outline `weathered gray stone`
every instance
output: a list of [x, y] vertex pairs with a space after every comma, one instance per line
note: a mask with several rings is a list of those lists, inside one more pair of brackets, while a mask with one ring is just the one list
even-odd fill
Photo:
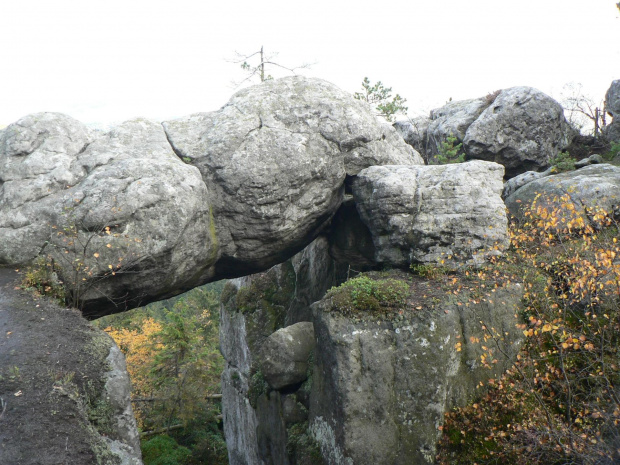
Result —
[[522, 187], [526, 184], [533, 181], [533, 180], [552, 175], [556, 173], [556, 170], [552, 167], [543, 172], [529, 171], [518, 175], [508, 180], [504, 185], [503, 193], [502, 194], [502, 198], [506, 199], [508, 197], [518, 189]]
[[257, 433], [258, 422], [256, 416], [256, 412], [249, 402], [248, 397], [248, 378], [235, 367], [229, 364], [222, 374], [221, 382], [222, 390], [222, 411], [225, 437], [230, 465], [240, 465], [259, 464]]
[[473, 161], [461, 164], [434, 166], [383, 166], [371, 167], [361, 172], [353, 182], [353, 195], [362, 220], [371, 232], [375, 248], [375, 259], [378, 263], [394, 266], [407, 266], [415, 262], [479, 263], [487, 256], [496, 254], [508, 245], [507, 224], [504, 205], [501, 199], [503, 167], [497, 164], [479, 161]]
[[273, 389], [279, 390], [286, 387], [300, 383], [307, 379], [308, 373], [308, 362], [315, 345], [314, 336], [313, 322], [300, 322], [278, 330], [268, 337], [262, 345], [259, 355], [259, 363], [261, 371], [265, 379]]
[[[472, 303], [465, 294], [462, 303], [446, 298], [435, 305], [426, 305], [420, 310], [404, 310], [403, 319], [394, 321], [374, 320], [361, 314], [355, 319], [344, 316], [332, 308], [329, 297], [314, 306], [317, 341], [310, 410], [310, 428], [320, 445], [323, 456], [329, 464], [348, 465], [365, 463], [397, 465], [435, 463], [436, 447], [445, 413], [452, 407], [466, 404], [477, 391], [476, 387], [480, 382], [499, 375], [512, 364], [519, 350], [523, 335], [515, 326], [515, 316], [522, 294], [521, 286], [513, 285], [494, 292], [489, 300]], [[502, 346], [491, 356], [498, 360], [491, 370], [480, 365], [481, 355], [489, 356], [475, 339], [484, 340], [482, 323], [502, 337], [495, 340]]]
[[620, 142], [620, 80], [614, 80], [606, 93], [605, 102], [605, 111], [609, 113], [613, 118], [610, 124], [604, 128], [604, 133], [607, 139], [612, 142]]
[[573, 133], [565, 119], [562, 108], [555, 100], [543, 93], [530, 87], [514, 87], [501, 91], [495, 100], [468, 128], [463, 141], [465, 151], [468, 158], [487, 160], [502, 164], [506, 170], [506, 177], [510, 178], [526, 171], [538, 171], [547, 167], [550, 159], [554, 157], [571, 142]]
[[612, 121], [612, 123], [606, 126], [603, 130], [605, 136], [609, 141], [614, 142], [620, 142], [620, 121]]
[[567, 172], [535, 180], [527, 184], [508, 197], [505, 201], [510, 214], [518, 218], [522, 218], [524, 213], [536, 199], [537, 205], [542, 207], [555, 208], [563, 204], [573, 204], [570, 214], [575, 218], [582, 218], [587, 224], [594, 210], [599, 207], [609, 212], [617, 211], [620, 204], [620, 167], [607, 164], [589, 165], [576, 171]]
[[354, 175], [362, 169], [375, 164], [423, 164], [420, 156], [402, 140], [390, 125], [380, 122], [363, 103], [325, 81], [297, 76], [268, 82], [239, 91], [220, 111], [163, 123], [166, 133], [177, 154], [199, 168], [210, 191], [222, 254], [216, 269], [223, 275], [232, 275], [240, 266], [249, 273], [267, 268], [288, 258], [312, 240], [331, 218], [341, 203], [345, 174]]
[[[74, 302], [90, 316], [119, 311], [170, 296], [215, 279], [234, 277], [264, 270], [291, 257], [313, 240], [328, 223], [342, 201], [345, 177], [374, 164], [423, 164], [419, 155], [401, 139], [391, 126], [374, 116], [366, 105], [323, 80], [292, 77], [241, 90], [218, 112], [200, 114], [162, 124], [140, 119], [126, 122], [106, 134], [97, 134], [65, 115], [47, 113], [28, 116], [2, 131], [0, 142], [0, 264], [23, 265], [40, 255], [53, 255], [61, 279], [70, 287]], [[77, 265], [84, 273], [74, 280]]]
[[425, 116], [404, 120], [396, 121], [393, 126], [405, 141], [408, 144], [421, 154], [425, 160], [428, 159], [427, 153], [428, 149], [427, 144], [427, 132], [431, 119]]

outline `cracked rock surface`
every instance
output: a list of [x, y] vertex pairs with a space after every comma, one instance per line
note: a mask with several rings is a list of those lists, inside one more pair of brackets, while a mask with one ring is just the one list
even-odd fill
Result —
[[363, 103], [325, 81], [295, 76], [265, 83], [237, 92], [224, 107], [216, 112], [199, 114], [163, 123], [170, 142], [179, 156], [184, 157], [199, 169], [210, 190], [222, 255], [217, 265], [218, 272], [231, 276], [240, 265], [249, 272], [261, 270], [281, 262], [307, 245], [331, 218], [342, 202], [345, 175], [356, 175], [361, 169], [378, 164], [423, 164], [421, 157], [399, 137], [391, 126], [380, 122]]
[[362, 171], [353, 184], [353, 193], [361, 219], [371, 232], [376, 262], [396, 266], [407, 266], [411, 263], [464, 263], [478, 264], [485, 256], [494, 254], [508, 245], [507, 222], [504, 204], [501, 199], [503, 167], [495, 163], [473, 161], [460, 164], [424, 166], [374, 166]]

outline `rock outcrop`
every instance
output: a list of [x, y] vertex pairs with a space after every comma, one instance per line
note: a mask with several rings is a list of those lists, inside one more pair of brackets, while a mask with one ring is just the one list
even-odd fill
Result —
[[213, 280], [246, 275], [280, 263], [302, 249], [326, 227], [342, 202], [346, 178], [374, 164], [423, 164], [419, 155], [399, 137], [392, 127], [375, 117], [366, 106], [324, 80], [290, 77], [239, 91], [220, 111], [195, 115], [161, 124], [141, 119], [129, 121], [104, 134], [93, 132], [80, 123], [64, 115], [44, 113], [28, 116], [2, 131], [0, 142], [0, 264], [16, 265], [28, 263], [41, 254], [53, 261], [60, 279], [71, 288], [72, 299], [89, 317], [115, 312], [171, 296]]
[[605, 110], [613, 117], [611, 124], [605, 128], [605, 136], [612, 142], [620, 142], [620, 80], [614, 80], [611, 85], [606, 94], [605, 101]]
[[562, 107], [554, 100], [545, 94], [530, 87], [515, 87], [501, 91], [494, 101], [469, 127], [463, 142], [467, 157], [497, 162], [506, 167], [506, 177], [510, 178], [526, 171], [538, 171], [547, 167], [551, 158], [555, 157], [562, 149], [568, 146], [573, 136], [572, 131], [565, 120]]
[[428, 160], [427, 136], [428, 128], [431, 122], [429, 117], [422, 116], [406, 120], [402, 120], [395, 122], [393, 126], [405, 141], [408, 144], [421, 154], [424, 159]]
[[505, 208], [500, 196], [502, 188], [503, 167], [495, 163], [473, 161], [461, 164], [426, 166], [375, 166], [362, 171], [353, 182], [353, 195], [362, 220], [370, 231], [374, 245], [376, 263], [394, 266], [408, 266], [412, 263], [476, 264], [489, 255], [495, 255], [507, 246], [508, 242]]
[[[477, 393], [476, 386], [490, 377], [499, 375], [511, 364], [519, 349], [523, 336], [516, 326], [515, 314], [523, 292], [519, 285], [501, 285], [481, 298], [466, 291], [452, 292], [460, 288], [451, 277], [428, 279], [402, 272], [378, 273], [368, 275], [378, 285], [385, 280], [398, 280], [408, 291], [402, 306], [373, 312], [360, 308], [353, 313], [336, 289], [321, 301], [322, 293], [316, 291], [310, 314], [295, 309], [295, 294], [304, 287], [292, 285], [321, 275], [318, 271], [329, 259], [316, 259], [322, 255], [328, 258], [329, 243], [320, 237], [300, 255], [312, 255], [315, 266], [299, 268], [299, 256], [264, 273], [230, 283], [223, 299], [221, 339], [228, 366], [223, 376], [223, 410], [231, 464], [354, 464], [433, 463], [444, 413], [453, 406], [462, 405]], [[310, 369], [298, 378], [296, 383], [279, 383], [279, 387], [269, 380], [271, 375], [264, 371], [272, 338], [281, 341], [276, 346], [294, 344], [297, 336], [283, 342], [286, 332], [314, 327], [315, 348], [306, 360]], [[501, 348], [491, 354], [474, 341], [484, 339], [485, 335], [496, 339]], [[337, 273], [328, 269], [324, 276], [330, 285], [345, 280], [347, 268]], [[305, 322], [290, 326], [290, 313], [304, 315]], [[497, 360], [491, 368], [482, 366], [480, 361], [489, 356]], [[485, 289], [472, 280], [466, 287]], [[330, 286], [322, 285], [323, 294]]]
[[301, 249], [327, 224], [341, 203], [345, 175], [356, 175], [361, 169], [377, 164], [423, 164], [419, 154], [405, 144], [390, 126], [379, 122], [364, 104], [325, 81], [295, 77], [270, 82], [238, 92], [220, 111], [163, 123], [168, 138], [177, 153], [199, 168], [212, 195], [215, 221], [221, 252], [216, 268], [221, 275], [239, 275], [238, 269], [243, 268], [246, 273], [265, 269], [288, 258]]
[[529, 183], [537, 179], [555, 174], [557, 173], [557, 170], [552, 167], [542, 172], [532, 171], [528, 171], [514, 177], [510, 179], [504, 184], [504, 188], [502, 194], [502, 198], [504, 199], [508, 198], [511, 194], [515, 192], [520, 188]]

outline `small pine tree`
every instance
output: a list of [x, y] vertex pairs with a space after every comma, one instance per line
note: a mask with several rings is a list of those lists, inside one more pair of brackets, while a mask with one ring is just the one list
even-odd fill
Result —
[[390, 122], [394, 121], [395, 114], [406, 114], [408, 108], [405, 104], [407, 100], [398, 94], [392, 97], [392, 87], [385, 87], [381, 81], [377, 81], [373, 86], [366, 76], [362, 83], [363, 91], [354, 93], [354, 98], [368, 103], [374, 105], [379, 115], [384, 117]]

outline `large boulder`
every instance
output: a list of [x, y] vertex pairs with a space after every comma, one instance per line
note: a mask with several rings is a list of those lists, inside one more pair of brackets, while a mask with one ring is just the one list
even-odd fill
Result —
[[[336, 292], [313, 306], [317, 341], [310, 407], [310, 429], [318, 442], [327, 464], [433, 464], [445, 414], [452, 407], [463, 405], [479, 393], [479, 385], [500, 374], [513, 364], [524, 336], [515, 323], [523, 288], [518, 285], [501, 286], [481, 299], [467, 292], [456, 292], [457, 286], [445, 287], [447, 280], [431, 281], [392, 272], [373, 279], [380, 286], [383, 279], [400, 279], [411, 286], [407, 303], [376, 315], [361, 308], [352, 315]], [[494, 339], [499, 345], [490, 349], [478, 341]], [[486, 358], [491, 366], [483, 365]]]
[[[142, 119], [128, 121], [93, 140], [75, 121], [61, 115], [44, 114], [39, 118], [27, 117], [8, 127], [3, 135], [5, 149], [0, 154], [4, 182], [0, 200], [0, 263], [17, 264], [30, 262], [39, 254], [48, 257], [62, 281], [69, 287], [73, 303], [90, 316], [121, 310], [179, 293], [209, 280], [215, 275], [212, 267], [218, 255], [218, 240], [215, 236], [207, 189], [197, 169], [182, 162], [172, 151], [160, 124]], [[21, 127], [35, 119], [28, 134], [39, 134], [20, 142]], [[30, 188], [30, 176], [36, 176], [36, 185], [45, 186], [40, 190]], [[59, 136], [58, 128], [65, 129]]]
[[565, 119], [562, 107], [549, 96], [531, 87], [514, 87], [501, 91], [494, 101], [468, 128], [463, 143], [468, 158], [487, 160], [502, 164], [506, 170], [506, 177], [510, 178], [526, 171], [538, 171], [547, 167], [550, 160], [568, 145], [573, 137], [573, 133]]
[[97, 134], [75, 119], [59, 113], [39, 113], [29, 115], [10, 125], [0, 133], [0, 264], [19, 264], [28, 262], [38, 254], [49, 237], [53, 214], [63, 210], [57, 205], [60, 195], [83, 179], [86, 174], [85, 169], [76, 163], [78, 155], [92, 142], [97, 138]]
[[399, 137], [391, 126], [380, 122], [363, 103], [325, 81], [297, 76], [268, 82], [240, 91], [221, 109], [213, 113], [201, 114], [163, 123], [167, 136], [177, 154], [199, 168], [211, 193], [215, 221], [222, 255], [216, 267], [221, 275], [234, 275], [241, 266], [248, 273], [264, 269], [286, 259], [307, 245], [329, 221], [342, 202], [344, 176], [352, 175], [369, 166], [379, 164], [423, 164], [421, 157]]
[[353, 183], [353, 194], [361, 219], [370, 231], [374, 245], [376, 262], [390, 266], [407, 266], [412, 263], [424, 262], [465, 263], [479, 263], [489, 254], [493, 255], [508, 245], [507, 224], [504, 204], [501, 199], [503, 167], [495, 163], [474, 161], [461, 164], [426, 166], [377, 166], [361, 171]]
[[[607, 164], [596, 164], [587, 166], [578, 170], [563, 173], [533, 180], [514, 192], [506, 198], [505, 203], [511, 215], [517, 218], [522, 218], [534, 201], [540, 207], [548, 210], [559, 209], [575, 219], [580, 218], [586, 223], [590, 222], [597, 208], [601, 208], [608, 212], [618, 212], [620, 205], [620, 167]], [[566, 208], [567, 204], [572, 207]]]

